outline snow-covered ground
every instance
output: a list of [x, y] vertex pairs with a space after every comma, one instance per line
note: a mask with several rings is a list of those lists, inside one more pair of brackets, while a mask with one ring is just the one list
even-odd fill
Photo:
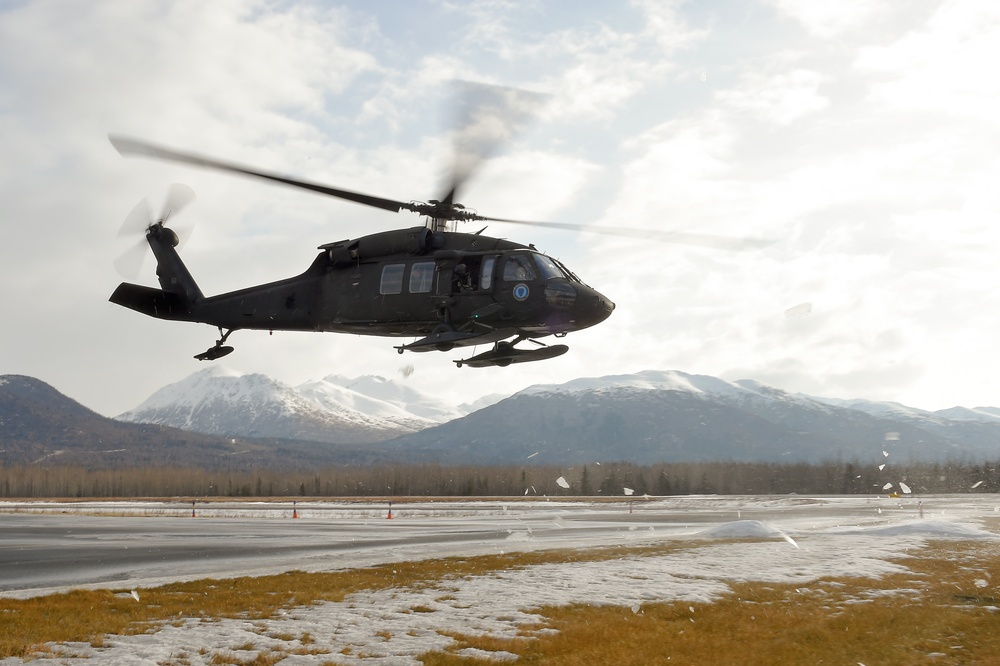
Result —
[[[514, 637], [522, 625], [538, 621], [531, 611], [545, 605], [579, 603], [616, 604], [641, 613], [644, 604], [667, 600], [710, 602], [726, 592], [733, 581], [789, 582], [803, 584], [834, 576], [879, 577], [906, 569], [894, 560], [934, 539], [998, 539], [983, 519], [1000, 517], [1000, 497], [980, 495], [894, 499], [853, 497], [819, 498], [705, 497], [638, 499], [633, 503], [541, 502], [425, 502], [395, 505], [394, 542], [410, 558], [559, 547], [584, 547], [614, 543], [637, 544], [694, 538], [696, 545], [658, 556], [630, 556], [607, 561], [541, 565], [436, 583], [420, 589], [395, 589], [357, 593], [340, 602], [293, 609], [271, 620], [205, 622], [193, 619], [139, 636], [110, 636], [102, 648], [74, 644], [58, 648], [67, 656], [53, 658], [61, 664], [96, 658], [108, 663], [142, 664], [162, 662], [209, 663], [214, 655], [230, 653], [245, 660], [262, 651], [290, 652], [301, 647], [326, 654], [289, 655], [281, 664], [332, 663], [417, 664], [415, 655], [452, 644], [441, 632]], [[344, 520], [371, 526], [371, 539], [388, 529], [383, 506], [311, 502], [300, 507], [305, 517], [294, 529]], [[218, 507], [230, 524], [280, 522], [267, 506], [232, 504]], [[451, 547], [444, 542], [405, 538], [407, 534], [482, 534]], [[402, 559], [393, 545], [365, 551], [363, 558], [367, 563]], [[324, 569], [312, 550], [292, 568]], [[149, 504], [114, 504], [122, 512], [153, 510]], [[343, 568], [345, 560], [326, 561], [326, 569]], [[514, 657], [505, 653], [480, 654], [497, 660]], [[218, 523], [191, 521], [216, 530], [223, 518]], [[75, 505], [77, 510], [93, 510], [94, 505]], [[142, 603], [142, 588], [136, 588], [137, 603]], [[0, 513], [16, 508], [0, 504]], [[155, 531], [147, 519], [144, 530]]]

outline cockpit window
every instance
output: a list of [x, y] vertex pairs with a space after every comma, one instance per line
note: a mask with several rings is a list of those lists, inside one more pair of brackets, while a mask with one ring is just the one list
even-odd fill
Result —
[[516, 254], [508, 256], [504, 265], [503, 278], [506, 281], [515, 281], [532, 280], [536, 278], [536, 273], [531, 261], [527, 255]]
[[554, 260], [547, 256], [540, 254], [534, 254], [533, 256], [541, 274], [545, 279], [558, 278], [567, 278], [566, 274], [561, 269]]
[[493, 273], [496, 260], [496, 256], [488, 256], [483, 259], [480, 276], [480, 289], [485, 291], [490, 289], [492, 285]]

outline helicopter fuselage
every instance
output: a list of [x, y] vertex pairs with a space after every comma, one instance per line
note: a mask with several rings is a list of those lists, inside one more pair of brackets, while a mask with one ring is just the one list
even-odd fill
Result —
[[[146, 236], [156, 258], [160, 290], [122, 282], [110, 301], [161, 319], [199, 322], [230, 330], [318, 331], [419, 338], [412, 343], [396, 347], [400, 351], [444, 351], [461, 346], [562, 335], [598, 324], [610, 315], [614, 303], [582, 281], [558, 261], [536, 251], [533, 247], [498, 238], [418, 227], [389, 231], [324, 245], [310, 267], [299, 276], [205, 298], [175, 251], [176, 237], [169, 228], [152, 226]], [[506, 365], [493, 360], [486, 365]]]

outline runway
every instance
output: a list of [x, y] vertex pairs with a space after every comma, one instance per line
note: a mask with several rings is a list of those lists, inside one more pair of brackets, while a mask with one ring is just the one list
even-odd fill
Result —
[[115, 587], [145, 587], [181, 580], [275, 573], [291, 570], [324, 571], [414, 559], [562, 547], [576, 548], [695, 535], [710, 526], [741, 520], [757, 520], [802, 533], [842, 526], [875, 525], [917, 515], [918, 509], [948, 513], [951, 519], [988, 514], [996, 509], [993, 497], [931, 498], [918, 507], [920, 500], [861, 497], [819, 498], [775, 497], [705, 497], [639, 498], [632, 502], [545, 500], [436, 501], [384, 502], [202, 502], [195, 507], [183, 502], [148, 502], [0, 503], [0, 596], [32, 596], [73, 588]]

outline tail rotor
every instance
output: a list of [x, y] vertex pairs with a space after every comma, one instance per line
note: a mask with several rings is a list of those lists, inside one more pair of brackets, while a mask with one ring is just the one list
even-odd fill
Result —
[[[143, 198], [126, 217], [117, 235], [118, 238], [133, 238], [141, 234], [140, 238], [123, 251], [114, 261], [114, 265], [119, 274], [128, 279], [135, 279], [140, 275], [147, 255], [146, 236], [152, 233], [162, 233], [169, 218], [174, 217], [188, 205], [195, 197], [194, 191], [187, 185], [176, 183], [170, 186], [159, 216], [154, 218], [148, 198]], [[186, 239], [190, 234], [190, 228], [178, 237]]]

